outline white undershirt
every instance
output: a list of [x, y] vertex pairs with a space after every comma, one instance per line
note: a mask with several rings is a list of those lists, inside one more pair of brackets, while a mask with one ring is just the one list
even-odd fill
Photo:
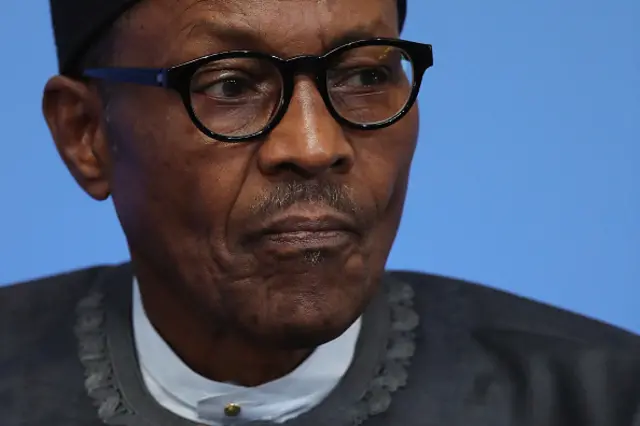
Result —
[[[252, 388], [212, 381], [194, 372], [179, 358], [154, 329], [144, 311], [137, 283], [134, 279], [133, 292], [133, 321], [134, 337], [143, 379], [150, 393], [161, 406], [181, 417], [199, 423], [216, 426], [235, 425], [258, 420], [282, 423], [311, 409], [320, 403], [336, 386], [351, 364], [361, 325], [360, 318], [338, 338], [319, 347], [293, 372], [277, 380]], [[223, 411], [229, 403], [241, 406], [240, 414], [236, 417], [227, 417]]]

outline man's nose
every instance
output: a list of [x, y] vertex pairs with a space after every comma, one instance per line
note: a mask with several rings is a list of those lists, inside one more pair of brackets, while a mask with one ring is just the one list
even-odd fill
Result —
[[296, 83], [295, 90], [286, 114], [282, 120], [269, 135], [261, 147], [258, 156], [259, 167], [264, 175], [296, 174], [304, 178], [309, 178], [326, 173], [346, 173], [352, 168], [354, 160], [354, 153], [353, 148], [346, 138], [342, 128], [331, 115], [315, 85], [309, 78], [301, 77]]

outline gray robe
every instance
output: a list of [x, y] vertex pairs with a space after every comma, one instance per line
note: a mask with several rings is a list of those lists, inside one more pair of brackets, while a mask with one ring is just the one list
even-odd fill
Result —
[[[334, 391], [317, 407], [283, 425], [288, 426], [384, 426], [640, 426], [640, 337], [594, 320], [473, 283], [421, 273], [388, 272], [380, 292], [365, 312], [352, 366]], [[0, 289], [0, 426], [95, 426], [106, 424], [129, 426], [197, 426], [162, 408], [147, 392], [139, 373], [133, 341], [131, 319], [132, 270], [129, 264], [112, 267], [95, 267]], [[262, 421], [250, 425], [268, 425]]]

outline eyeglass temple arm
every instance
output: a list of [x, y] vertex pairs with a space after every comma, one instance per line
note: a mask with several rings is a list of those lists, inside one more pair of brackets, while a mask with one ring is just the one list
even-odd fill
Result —
[[162, 68], [95, 68], [84, 70], [83, 75], [87, 77], [122, 83], [129, 83], [149, 86], [162, 87], [166, 87], [167, 83], [167, 70]]

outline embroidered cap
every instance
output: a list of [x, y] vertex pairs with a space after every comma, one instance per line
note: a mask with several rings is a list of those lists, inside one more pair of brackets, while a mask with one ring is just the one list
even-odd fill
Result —
[[[51, 13], [57, 52], [59, 70], [62, 74], [69, 73], [77, 61], [86, 51], [109, 27], [120, 16], [140, 0], [50, 0]], [[406, 15], [406, 0], [398, 0], [399, 25], [402, 30]]]

